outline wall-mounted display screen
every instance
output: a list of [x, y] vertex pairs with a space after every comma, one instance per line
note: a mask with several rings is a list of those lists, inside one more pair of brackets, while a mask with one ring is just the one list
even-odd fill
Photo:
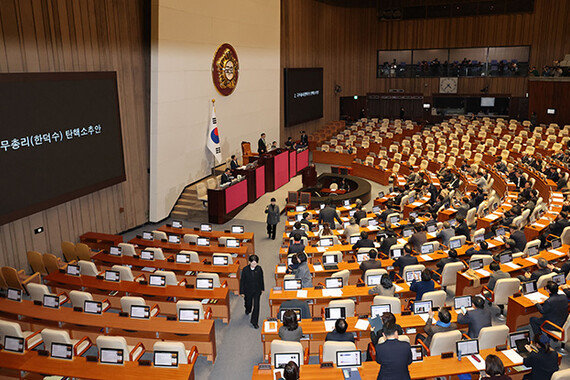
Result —
[[323, 68], [284, 68], [284, 75], [285, 105], [285, 126], [288, 127], [323, 117]]

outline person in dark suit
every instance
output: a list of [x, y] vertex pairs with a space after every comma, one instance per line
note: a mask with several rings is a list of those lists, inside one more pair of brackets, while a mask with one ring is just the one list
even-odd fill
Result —
[[243, 268], [240, 280], [240, 289], [239, 293], [244, 296], [245, 306], [245, 314], [251, 314], [251, 317], [250, 321], [253, 327], [257, 329], [259, 328], [258, 324], [260, 305], [260, 298], [261, 294], [264, 290], [264, 281], [262, 268], [258, 265], [259, 257], [255, 254], [249, 256], [249, 265]]
[[239, 165], [237, 158], [234, 154], [233, 156], [232, 154], [230, 164], [230, 168], [232, 171], [238, 169]]
[[463, 197], [461, 201], [461, 203], [457, 208], [456, 219], [463, 218], [464, 220], [470, 207], [469, 202], [469, 198], [467, 197]]
[[389, 324], [383, 326], [383, 334], [386, 339], [385, 342], [376, 345], [376, 362], [380, 364], [380, 369], [376, 380], [410, 380], [410, 376], [408, 367], [412, 362], [412, 357], [411, 348], [409, 342], [398, 341], [398, 333], [395, 324]]
[[436, 264], [439, 273], [442, 273], [443, 269], [444, 268], [446, 264], [460, 261], [458, 257], [458, 252], [454, 249], [450, 249], [448, 252], [448, 257], [445, 257], [439, 260]]
[[[531, 373], [527, 374], [523, 377], [523, 380], [536, 380], [551, 379], [552, 375], [559, 369], [558, 358], [558, 353], [550, 348], [550, 340], [549, 336], [543, 333], [537, 333], [534, 337], [532, 346], [527, 346], [527, 350], [531, 353], [527, 357], [523, 359], [523, 364], [527, 367], [532, 368]], [[537, 352], [531, 349], [533, 345], [537, 350]]]
[[527, 181], [526, 180], [524, 176], [522, 175], [522, 171], [518, 170], [515, 173], [515, 175], [512, 181], [515, 185], [517, 189], [518, 190], [523, 189]]
[[547, 260], [541, 257], [537, 261], [537, 270], [536, 270], [531, 273], [527, 271], [522, 275], [518, 276], [518, 277], [521, 282], [525, 282], [534, 281], [538, 280], [541, 276], [546, 275], [551, 273], [551, 269], [548, 268], [548, 264]]
[[421, 281], [417, 281], [414, 279], [410, 285], [410, 291], [415, 292], [416, 294], [415, 300], [421, 300], [424, 294], [431, 291], [435, 291], [435, 284], [432, 278], [432, 272], [428, 267], [421, 272]]
[[445, 308], [441, 308], [438, 312], [438, 321], [433, 325], [433, 317], [434, 313], [431, 309], [428, 313], [428, 318], [425, 325], [424, 329], [425, 335], [421, 334], [417, 334], [416, 338], [416, 342], [420, 339], [429, 349], [431, 342], [432, 338], [436, 333], [452, 331], [457, 329], [457, 324], [451, 322], [451, 315], [449, 311]]
[[313, 224], [309, 219], [310, 214], [308, 212], [304, 212], [303, 214], [303, 218], [300, 221], [301, 224], [304, 224], [308, 226], [309, 231], [311, 231], [313, 226]]
[[479, 244], [479, 249], [476, 249], [476, 246], [471, 247], [464, 253], [469, 256], [476, 255], [492, 255], [492, 253], [488, 248], [488, 243], [485, 241], [481, 241]]
[[395, 212], [394, 209], [394, 203], [390, 198], [386, 203], [386, 209], [380, 214], [379, 219], [382, 223], [385, 223], [388, 215]]
[[457, 224], [455, 228], [455, 236], [460, 236], [462, 235], [466, 237], [466, 241], [470, 241], [470, 230], [464, 218], [458, 216], [456, 220]]
[[361, 238], [352, 246], [352, 251], [356, 251], [360, 248], [374, 248], [374, 243], [372, 240], [368, 239], [368, 232], [364, 231], [363, 230], [360, 234]]
[[421, 246], [425, 243], [427, 242], [427, 237], [424, 225], [421, 223], [418, 224], [414, 226], [415, 233], [409, 238], [408, 243], [413, 247], [415, 251], [420, 252], [421, 252]]
[[360, 224], [360, 220], [364, 218], [366, 218], [367, 214], [366, 211], [362, 210], [362, 204], [360, 204], [356, 206], [356, 210], [353, 216], [358, 224]]
[[287, 141], [284, 144], [287, 149], [291, 150], [295, 149], [295, 144], [293, 140], [292, 141], [292, 137], [288, 137]]
[[300, 135], [300, 140], [299, 145], [303, 147], [309, 146], [308, 145], [308, 136], [304, 130], [300, 132], [301, 136]]
[[457, 323], [462, 324], [468, 324], [468, 331], [467, 335], [473, 339], [478, 339], [480, 331], [483, 327], [488, 327], [492, 325], [492, 317], [491, 313], [489, 309], [485, 309], [485, 301], [482, 297], [478, 296], [474, 296], [472, 299], [472, 303], [474, 307], [474, 310], [469, 310], [464, 314], [458, 311]]
[[295, 222], [293, 229], [290, 234], [290, 236], [293, 236], [294, 234], [298, 234], [302, 237], [307, 237], [308, 239], [308, 236], [302, 226], [301, 222]]
[[561, 211], [554, 222], [550, 224], [549, 228], [550, 230], [550, 234], [560, 237], [563, 231], [566, 227], [570, 226], [570, 222], [568, 219], [568, 213], [565, 211]]
[[326, 341], [354, 342], [355, 342], [354, 333], [346, 332], [348, 325], [345, 319], [341, 318], [336, 320], [335, 325], [335, 329], [327, 334], [325, 340]]
[[266, 153], [267, 153], [267, 145], [265, 140], [266, 134], [264, 133], [262, 133], [260, 138], [258, 141], [258, 151], [259, 155]]
[[376, 249], [371, 249], [368, 253], [369, 259], [364, 261], [360, 264], [360, 269], [362, 272], [361, 278], [364, 280], [366, 271], [370, 269], [379, 269], [383, 266], [380, 260], [376, 260], [377, 256], [377, 252]]
[[321, 224], [327, 222], [332, 229], [335, 225], [335, 220], [339, 222], [338, 223], [342, 225], [343, 223], [335, 209], [330, 202], [324, 208], [319, 211], [318, 223]]
[[305, 247], [303, 243], [302, 242], [301, 235], [297, 233], [293, 234], [292, 233], [293, 239], [293, 243], [290, 244], [288, 248], [288, 254], [304, 252]]
[[511, 224], [509, 228], [510, 230], [510, 239], [514, 240], [515, 242], [516, 247], [519, 251], [523, 251], [526, 245], [527, 241], [526, 237], [524, 233], [521, 229], [518, 229], [516, 225], [512, 224]]
[[[404, 331], [400, 325], [396, 323], [396, 318], [394, 314], [390, 312], [384, 312], [380, 317], [382, 321], [382, 325], [385, 326], [394, 325], [399, 336], [400, 335], [404, 335]], [[370, 332], [370, 338], [375, 347], [383, 334], [383, 328], [375, 332], [372, 328]]]
[[222, 173], [220, 181], [221, 185], [223, 185], [226, 183], [227, 183], [231, 182], [233, 177], [231, 176], [231, 172], [229, 168], [226, 168], [224, 172], [225, 173]]
[[536, 304], [538, 310], [542, 315], [542, 317], [530, 317], [530, 327], [535, 334], [540, 333], [540, 327], [543, 322], [547, 320], [561, 327], [563, 326], [568, 316], [568, 297], [564, 294], [558, 294], [558, 285], [552, 281], [547, 281], [546, 288], [549, 293], [549, 298], [541, 304]]
[[418, 264], [418, 260], [416, 256], [412, 256], [412, 249], [410, 245], [407, 243], [404, 247], [404, 255], [401, 256], [396, 259], [393, 265], [395, 268], [399, 268], [399, 275], [402, 276], [404, 267], [408, 265], [411, 265]]
[[381, 252], [387, 256], [389, 255], [390, 248], [394, 245], [397, 244], [397, 237], [394, 231], [389, 227], [387, 227], [383, 232], [387, 235], [381, 241], [379, 249], [379, 252]]
[[310, 319], [311, 315], [310, 308], [308, 302], [305, 300], [293, 299], [282, 302], [279, 308], [279, 315], [282, 310], [295, 309], [301, 309], [301, 319]]
[[279, 207], [276, 203], [276, 199], [271, 197], [270, 204], [266, 207], [265, 212], [267, 215], [267, 228], [268, 238], [275, 240], [276, 234], [276, 227], [279, 222], [280, 218], [280, 211]]

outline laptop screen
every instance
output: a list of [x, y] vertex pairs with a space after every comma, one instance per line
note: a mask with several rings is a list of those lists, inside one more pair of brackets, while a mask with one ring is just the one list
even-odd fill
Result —
[[343, 203], [344, 206], [350, 206], [350, 200], [344, 200]]
[[472, 340], [467, 340], [457, 341], [456, 344], [456, 348], [457, 352], [461, 352], [462, 357], [463, 356], [470, 355], [475, 355], [479, 353], [479, 349], [478, 340], [476, 339], [470, 339]]
[[66, 273], [69, 275], [75, 276], [79, 276], [80, 274], [80, 269], [79, 265], [68, 264], [66, 268]]
[[321, 247], [329, 247], [333, 245], [333, 239], [331, 238], [321, 238], [319, 243]]
[[172, 223], [172, 227], [175, 228], [182, 228], [182, 222], [180, 221], [173, 220]]
[[286, 311], [291, 310], [295, 313], [297, 317], [297, 321], [301, 321], [301, 309], [295, 308], [291, 308], [293, 309], [284, 309], [280, 310], [279, 320], [280, 319], [283, 323], [283, 318]]
[[16, 301], [20, 302], [22, 299], [22, 290], [18, 289], [10, 288], [8, 288], [7, 293], [7, 297], [9, 300]]
[[537, 281], [530, 281], [522, 284], [523, 292], [523, 294], [527, 294], [536, 292], [538, 290], [537, 287]]
[[144, 260], [154, 260], [154, 252], [152, 251], [147, 250], [143, 250], [142, 252], [141, 250], [140, 258]]
[[349, 212], [349, 216], [352, 217], [353, 217], [356, 212], [356, 210], [350, 210]]
[[228, 258], [227, 256], [213, 255], [212, 265], [228, 265]]
[[51, 356], [52, 358], [63, 359], [71, 360], [73, 357], [73, 348], [72, 344], [68, 344], [52, 342], [51, 345]]
[[121, 248], [120, 247], [112, 246], [110, 249], [109, 253], [114, 256], [121, 256], [122, 252]]
[[333, 264], [337, 263], [337, 255], [333, 255], [335, 254], [331, 255], [323, 255], [323, 260], [325, 264]]
[[432, 308], [432, 302], [433, 301], [430, 300], [426, 301], [415, 301], [413, 305], [413, 313], [415, 314], [419, 314], [428, 313]]
[[386, 312], [391, 312], [391, 305], [389, 304], [381, 304], [379, 305], [372, 305], [371, 308], [371, 317], [374, 318], [377, 316], [381, 316]]
[[211, 278], [197, 278], [196, 281], [196, 289], [212, 289], [214, 288], [213, 283], [213, 279]]
[[153, 240], [153, 234], [150, 232], [146, 231], [142, 233], [142, 238], [146, 240]]
[[451, 249], [455, 249], [460, 248], [462, 244], [460, 239], [450, 239], [449, 244], [449, 248]]
[[403, 238], [404, 237], [408, 237], [412, 236], [414, 232], [413, 228], [404, 228], [402, 231]]
[[100, 351], [100, 362], [104, 364], [123, 364], [124, 360], [124, 354], [122, 349], [106, 348], [101, 348]]
[[297, 212], [302, 212], [306, 210], [306, 207], [301, 205], [297, 206], [295, 208], [296, 213]]
[[501, 228], [503, 227], [496, 229], [496, 235], [497, 237], [502, 236], [506, 235], [505, 234], [505, 228]]
[[106, 281], [119, 282], [120, 280], [120, 273], [119, 271], [107, 270], [106, 269], [104, 278]]
[[426, 231], [429, 233], [434, 233], [437, 229], [437, 225], [433, 223], [429, 224], [427, 224], [426, 227]]
[[366, 277], [366, 280], [367, 286], [374, 286], [380, 284], [382, 274], [378, 274], [374, 275], [370, 275]]
[[297, 290], [302, 288], [301, 280], [299, 279], [285, 279], [284, 282], [284, 290]]
[[209, 246], [209, 239], [204, 237], [198, 237], [197, 240], [196, 244], [199, 246]]
[[500, 263], [503, 264], [508, 263], [512, 261], [513, 261], [513, 259], [512, 254], [508, 253], [505, 253], [500, 255]]
[[325, 319], [328, 320], [335, 320], [346, 317], [346, 311], [345, 307], [326, 307], [325, 310]]
[[383, 198], [385, 195], [383, 191], [381, 191], [378, 193], [378, 197], [380, 198]]
[[339, 277], [332, 277], [330, 278], [326, 278], [325, 281], [325, 287], [328, 289], [342, 288], [343, 286], [343, 279]]
[[231, 232], [237, 234], [245, 233], [244, 232], [244, 226], [242, 225], [232, 225], [231, 228]]
[[421, 270], [414, 270], [412, 271], [407, 271], [406, 274], [406, 282], [410, 283], [414, 280], [419, 281], [421, 280]]
[[207, 232], [211, 232], [212, 230], [212, 225], [210, 224], [206, 224], [204, 223], [200, 225], [200, 231]]
[[477, 270], [483, 268], [484, 264], [483, 259], [477, 259], [470, 261], [469, 265], [471, 270]]
[[85, 313], [92, 314], [98, 314], [98, 315], [102, 314], [102, 302], [98, 301], [86, 300], [84, 302], [84, 307], [83, 309]]
[[356, 258], [357, 256], [357, 261], [360, 263], [368, 259], [369, 258], [368, 253], [357, 253]]
[[429, 254], [434, 252], [434, 248], [433, 244], [429, 243], [421, 246], [421, 253], [424, 254]]
[[551, 241], [551, 247], [552, 249], [556, 249], [560, 247], [561, 247], [562, 244], [560, 239], [555, 239]]
[[180, 237], [176, 235], [168, 235], [168, 241], [169, 243], [173, 243], [177, 244], [180, 243]]
[[402, 249], [400, 248], [390, 249], [391, 257], [393, 258], [397, 258], [401, 256], [402, 256]]
[[149, 275], [149, 285], [153, 286], [157, 286], [162, 287], [166, 286], [166, 277], [163, 275], [156, 275], [153, 274]]
[[176, 255], [176, 262], [179, 263], [190, 263], [190, 255], [188, 254], [179, 253], [177, 254]]
[[462, 307], [466, 308], [470, 308], [472, 305], [472, 301], [471, 296], [460, 296], [454, 298], [454, 308], [457, 310], [462, 308]]
[[299, 353], [277, 353], [275, 354], [274, 355], [274, 367], [277, 368], [281, 368], [285, 367], [285, 365], [291, 361], [295, 362], [299, 367], [300, 363], [300, 357]]
[[178, 367], [178, 352], [174, 351], [154, 351], [153, 358], [153, 363], [155, 367]]
[[356, 244], [356, 242], [359, 242], [357, 241], [361, 239], [360, 235], [351, 235], [349, 239], [350, 240], [350, 244]]
[[375, 219], [369, 219], [368, 222], [368, 226], [376, 226], [378, 225], [378, 221]]
[[358, 349], [353, 351], [336, 351], [336, 361], [337, 367], [343, 368], [344, 367], [361, 367], [361, 353]]
[[410, 347], [411, 348], [412, 358], [412, 362], [419, 362], [423, 361], [423, 355], [422, 346], [420, 345], [415, 345]]
[[240, 241], [237, 239], [227, 239], [226, 242], [226, 247], [231, 248], [239, 248], [240, 246]]
[[59, 296], [57, 295], [44, 294], [43, 299], [43, 306], [46, 307], [58, 309], [59, 307]]
[[200, 314], [198, 309], [188, 308], [180, 308], [178, 311], [178, 320], [184, 322], [198, 322], [200, 319]]
[[477, 234], [479, 235], [475, 235], [473, 241], [476, 244], [482, 242], [484, 239], [484, 234]]
[[455, 226], [457, 223], [455, 219], [451, 219], [448, 221], [451, 227], [455, 227]]
[[376, 214], [380, 214], [381, 212], [381, 210], [379, 206], [375, 206], [372, 208], [372, 212]]
[[533, 256], [539, 253], [539, 250], [537, 246], [530, 246], [527, 251], [529, 256]]
[[529, 344], [530, 342], [530, 331], [528, 330], [522, 330], [514, 333], [510, 333], [509, 336], [509, 344], [510, 348], [515, 349], [517, 348], [517, 341], [521, 341], [525, 344]]
[[565, 278], [564, 273], [559, 273], [561, 274], [557, 274], [552, 277], [552, 281], [553, 281], [559, 285], [559, 286], [565, 284]]
[[399, 216], [392, 216], [390, 219], [390, 223], [393, 224], [397, 224], [400, 220]]
[[142, 319], [146, 319], [150, 318], [150, 307], [145, 305], [131, 305], [130, 312], [130, 317], [133, 318]]
[[21, 353], [23, 353], [25, 345], [24, 338], [17, 337], [5, 335], [4, 342], [4, 350], [12, 352]]

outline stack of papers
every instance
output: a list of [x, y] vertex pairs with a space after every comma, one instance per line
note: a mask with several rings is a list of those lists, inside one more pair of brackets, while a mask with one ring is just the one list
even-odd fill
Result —
[[278, 331], [277, 326], [277, 322], [273, 321], [265, 321], [264, 324], [264, 331], [267, 333], [273, 333]]
[[545, 295], [539, 292], [535, 292], [531, 293], [524, 296], [529, 300], [534, 303], [541, 303], [547, 299], [548, 297]]
[[398, 244], [406, 244], [407, 242], [407, 240], [403, 238], [398, 238], [397, 241]]
[[433, 259], [427, 254], [424, 254], [420, 255], [420, 257], [421, 258], [425, 261], [430, 261]]
[[207, 298], [205, 300], [204, 298], [201, 302], [202, 304], [206, 304], [211, 300]]
[[[419, 316], [423, 319], [424, 322], [428, 322], [427, 321], [429, 317], [429, 314], [427, 313], [424, 313], [420, 314], [416, 314]], [[432, 324], [436, 324], [437, 322], [437, 321], [434, 317], [432, 320]]]
[[537, 264], [538, 260], [536, 258], [532, 257], [527, 257], [529, 258], [524, 258], [528, 261], [534, 264]]
[[395, 288], [395, 291], [398, 292], [404, 289], [400, 286], [396, 284], [393, 284]]
[[557, 250], [551, 250], [553, 249], [547, 251], [550, 253], [555, 254], [559, 256], [565, 255], [566, 254]]
[[307, 298], [308, 294], [308, 291], [306, 290], [297, 290], [297, 295], [296, 293], [297, 298]]
[[319, 264], [315, 264], [314, 266], [313, 264], [313, 269], [316, 271], [323, 271], [323, 266]]
[[[467, 357], [472, 364], [473, 364], [476, 369], [480, 371], [485, 369], [485, 360], [478, 354], [476, 355], [468, 355]], [[478, 362], [472, 357], [474, 356], [476, 356], [479, 360], [479, 362]]]
[[337, 230], [337, 231], [339, 235], [343, 235], [344, 233], [344, 229], [339, 229], [341, 230]]
[[335, 326], [336, 320], [325, 320], [324, 323], [325, 327], [325, 331], [330, 332], [334, 330]]
[[487, 219], [492, 220], [498, 219], [501, 216], [494, 214], [490, 214], [486, 216]]
[[490, 276], [490, 272], [486, 271], [488, 270], [481, 269], [477, 269], [479, 270], [474, 271], [484, 277]]
[[343, 291], [342, 293], [342, 289], [323, 289], [322, 291], [322, 295], [325, 297], [342, 297]]
[[326, 252], [326, 247], [317, 247], [317, 249], [316, 247], [317, 251], [321, 253]]
[[522, 364], [523, 362], [523, 357], [518, 354], [514, 349], [508, 349], [510, 350], [505, 350], [501, 352], [514, 364]]
[[287, 267], [285, 266], [278, 266], [277, 269], [277, 273], [286, 273], [286, 271]]
[[410, 205], [417, 207], [421, 206], [423, 203], [419, 201], [416, 201], [414, 202]]
[[368, 320], [364, 319], [359, 319], [355, 325], [355, 329], [356, 328], [363, 331], [367, 330], [369, 326], [370, 325]]
[[368, 229], [371, 231], [376, 231], [380, 228], [377, 226], [368, 226]]
[[508, 262], [510, 263], [503, 264], [513, 269], [517, 269], [521, 268], [520, 266], [512, 262]]

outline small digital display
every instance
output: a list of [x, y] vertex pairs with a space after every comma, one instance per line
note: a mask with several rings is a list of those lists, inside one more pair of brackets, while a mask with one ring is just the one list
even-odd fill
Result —
[[537, 286], [537, 281], [531, 281], [522, 284], [523, 292], [525, 295], [528, 294], [533, 293], [538, 291]]
[[179, 321], [186, 322], [198, 322], [200, 319], [200, 314], [198, 309], [186, 308], [180, 308], [178, 311], [178, 317]]
[[467, 340], [457, 341], [456, 344], [456, 349], [459, 354], [460, 351], [462, 356], [473, 355], [477, 355], [479, 352], [479, 348], [478, 341], [477, 339], [473, 339], [471, 340]]
[[400, 219], [399, 216], [392, 216], [390, 219], [390, 223], [392, 224], [396, 224], [399, 223]]
[[349, 240], [350, 244], [354, 245], [361, 238], [360, 235], [351, 235], [349, 238]]
[[154, 252], [152, 251], [147, 250], [143, 250], [142, 252], [141, 250], [140, 258], [144, 260], [154, 260]]
[[367, 253], [357, 253], [356, 258], [357, 256], [357, 262], [359, 262], [360, 263], [369, 259], [369, 257]]
[[475, 270], [481, 269], [484, 266], [483, 259], [478, 259], [474, 260], [471, 260], [469, 264], [470, 269]]
[[402, 256], [402, 249], [400, 248], [390, 249], [391, 257], [394, 259], [399, 257]]
[[52, 342], [51, 345], [51, 357], [53, 358], [71, 360], [73, 357], [73, 349], [72, 344], [68, 344]]
[[326, 278], [325, 281], [325, 287], [328, 289], [342, 288], [343, 286], [343, 279], [339, 277], [332, 277], [330, 278]]
[[200, 231], [207, 232], [211, 232], [212, 230], [212, 225], [210, 224], [201, 224], [200, 227]]
[[114, 246], [110, 247], [110, 252], [109, 250], [110, 255], [117, 256], [121, 256], [122, 254], [122, 249], [119, 247]]
[[297, 290], [302, 288], [302, 284], [300, 279], [285, 279], [284, 282], [284, 290]]
[[179, 263], [190, 263], [190, 259], [191, 259], [189, 254], [179, 253], [177, 254], [176, 255], [176, 262]]
[[166, 286], [166, 277], [162, 275], [156, 275], [153, 274], [149, 275], [149, 285], [152, 286], [157, 286], [162, 287]]
[[380, 284], [381, 279], [382, 275], [380, 274], [376, 274], [378, 275], [370, 275], [366, 277], [367, 285], [370, 286], [375, 286]]
[[8, 288], [7, 293], [7, 298], [10, 300], [20, 302], [22, 299], [22, 290], [18, 289], [10, 288]]
[[180, 237], [177, 235], [168, 235], [168, 242], [171, 243], [179, 244], [180, 242]]
[[237, 234], [245, 233], [244, 232], [244, 226], [242, 225], [232, 225], [231, 228], [231, 232]]
[[285, 367], [285, 365], [291, 361], [295, 362], [299, 367], [300, 365], [300, 357], [299, 353], [278, 353], [274, 354], [274, 363], [273, 363], [275, 368], [281, 368]]
[[412, 228], [405, 228], [402, 230], [402, 234], [404, 238], [406, 238], [412, 236], [414, 232], [414, 229]]
[[142, 238], [146, 240], [153, 240], [153, 234], [150, 232], [146, 231], [142, 233]]
[[214, 265], [227, 266], [228, 264], [228, 257], [226, 256], [217, 255], [213, 255], [212, 264]]
[[337, 357], [336, 360], [337, 367], [343, 368], [344, 367], [361, 367], [361, 353], [358, 349], [354, 351], [337, 351], [336, 354]]
[[145, 305], [131, 305], [130, 312], [130, 316], [131, 318], [142, 319], [149, 319], [150, 317], [150, 307]]
[[461, 240], [459, 239], [451, 239], [449, 242], [449, 248], [452, 249], [456, 249], [461, 247], [462, 245]]
[[154, 351], [153, 356], [153, 363], [155, 367], [178, 367], [178, 352], [170, 351]]
[[181, 221], [172, 221], [172, 227], [175, 228], [179, 228], [179, 229], [183, 227]]
[[389, 304], [381, 304], [379, 305], [372, 305], [371, 308], [371, 318], [374, 318], [378, 316], [382, 316], [385, 312], [391, 312], [391, 305]]
[[508, 253], [504, 253], [500, 255], [500, 262], [501, 264], [505, 264], [513, 261], [513, 259], [512, 254]]
[[59, 309], [59, 296], [56, 295], [44, 294], [43, 299], [43, 306], [46, 307], [50, 308]]
[[4, 340], [4, 350], [17, 353], [22, 353], [24, 352], [25, 344], [24, 338], [17, 337], [5, 335]]
[[279, 318], [281, 322], [283, 322], [283, 318], [286, 311], [292, 310], [295, 314], [297, 317], [297, 321], [301, 321], [301, 309], [295, 308], [291, 308], [293, 309], [284, 309], [280, 310], [280, 316]]
[[454, 307], [457, 311], [458, 310], [462, 308], [470, 308], [472, 305], [472, 300], [471, 296], [460, 296], [454, 298]]
[[209, 239], [204, 237], [198, 237], [197, 240], [196, 244], [199, 246], [209, 246]]
[[412, 358], [412, 362], [419, 362], [423, 361], [423, 355], [422, 346], [420, 345], [415, 345], [410, 347], [411, 348]]
[[426, 301], [415, 301], [413, 305], [413, 313], [416, 314], [422, 314], [427, 313], [432, 310], [432, 302], [433, 301], [430, 300]]
[[295, 207], [295, 211], [298, 212], [302, 212], [306, 211], [306, 207], [302, 205], [299, 205]]
[[421, 246], [421, 253], [424, 254], [430, 254], [434, 252], [434, 248], [433, 244], [429, 243], [430, 244], [425, 244]]
[[120, 273], [119, 271], [107, 270], [106, 269], [104, 278], [106, 281], [119, 282], [120, 280]]
[[101, 348], [100, 351], [100, 362], [104, 364], [123, 364], [124, 360], [124, 354], [122, 349], [106, 348]]
[[333, 246], [333, 238], [321, 238], [319, 243], [321, 247], [328, 247]]
[[237, 239], [227, 239], [226, 242], [226, 247], [231, 248], [239, 248], [240, 246], [240, 241]]
[[532, 256], [537, 255], [539, 252], [538, 246], [530, 246], [527, 251], [530, 258], [531, 255]]
[[346, 309], [343, 307], [326, 307], [325, 310], [325, 319], [328, 320], [335, 320], [343, 318], [346, 318]]
[[83, 309], [85, 313], [91, 314], [95, 314], [99, 315], [102, 314], [102, 302], [98, 301], [86, 300], [84, 302], [84, 307]]
[[327, 264], [336, 264], [337, 262], [337, 255], [324, 255], [323, 258], [324, 263]]
[[74, 276], [79, 276], [80, 274], [80, 269], [79, 265], [68, 264], [66, 268], [66, 274]]

